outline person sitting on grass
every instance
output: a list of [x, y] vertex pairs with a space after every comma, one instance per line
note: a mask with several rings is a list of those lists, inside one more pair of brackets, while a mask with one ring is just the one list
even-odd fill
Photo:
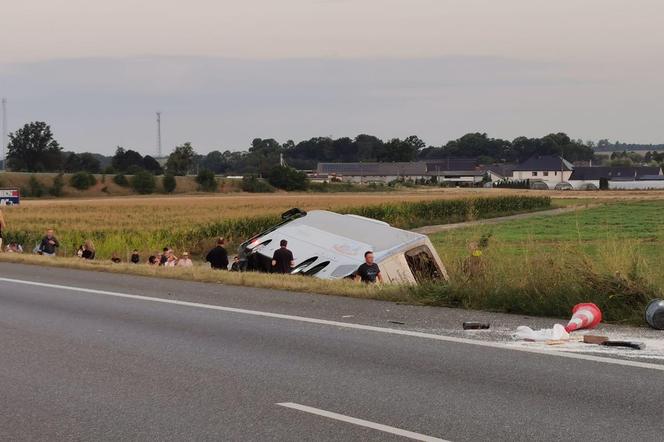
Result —
[[378, 282], [382, 283], [383, 281], [380, 269], [378, 265], [374, 261], [374, 254], [370, 251], [366, 251], [364, 257], [365, 255], [365, 263], [359, 266], [358, 270], [355, 273], [355, 280], [370, 284]]
[[11, 242], [11, 243], [7, 245], [5, 251], [9, 253], [23, 253], [23, 249], [21, 245], [15, 242]]
[[51, 257], [56, 256], [57, 250], [60, 244], [54, 234], [54, 229], [48, 229], [45, 236], [42, 239], [38, 247], [37, 253], [44, 256], [49, 256]]
[[170, 248], [168, 247], [164, 247], [160, 257], [159, 265], [161, 266], [165, 266], [168, 260], [169, 256], [172, 252]]
[[116, 263], [121, 263], [121, 259], [116, 252], [113, 252], [112, 255], [111, 259], [112, 263], [118, 264]]
[[95, 257], [96, 253], [94, 245], [91, 240], [86, 240], [84, 244], [82, 253], [81, 257], [84, 259], [89, 260], [93, 260]]
[[137, 249], [134, 249], [131, 256], [130, 261], [133, 264], [138, 264], [140, 261], [140, 256]]
[[192, 267], [193, 263], [189, 256], [189, 252], [183, 252], [182, 257], [177, 261], [176, 266], [179, 267]]
[[148, 265], [154, 266], [158, 266], [159, 264], [159, 257], [155, 255], [151, 255], [148, 259]]
[[164, 263], [164, 267], [175, 267], [178, 260], [178, 258], [170, 251], [167, 255], [167, 259], [165, 265]]

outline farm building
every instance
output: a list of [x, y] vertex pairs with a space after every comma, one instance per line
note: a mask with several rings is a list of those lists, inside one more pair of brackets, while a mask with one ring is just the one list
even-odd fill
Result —
[[424, 179], [429, 180], [435, 178], [437, 182], [447, 182], [459, 185], [473, 185], [481, 183], [485, 175], [485, 171], [478, 167], [474, 159], [442, 159], [417, 162], [394, 162], [390, 163], [370, 162], [348, 163], [319, 163], [316, 172], [317, 178], [338, 179], [344, 181], [360, 183], [368, 183], [375, 182], [386, 183], [396, 180], [419, 180]]
[[585, 186], [593, 186], [597, 188], [626, 189], [639, 189], [660, 188], [664, 188], [664, 176], [660, 167], [627, 166], [623, 167], [579, 167], [575, 168], [569, 179], [570, 184], [575, 188], [581, 188]]

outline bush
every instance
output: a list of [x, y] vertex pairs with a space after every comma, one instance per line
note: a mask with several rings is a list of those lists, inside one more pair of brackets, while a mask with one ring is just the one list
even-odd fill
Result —
[[50, 187], [49, 192], [51, 196], [58, 197], [62, 196], [65, 183], [64, 182], [64, 178], [62, 173], [60, 173], [53, 179], [53, 183], [51, 189]]
[[286, 166], [276, 166], [271, 169], [268, 175], [268, 180], [271, 185], [277, 188], [289, 191], [302, 190], [306, 190], [308, 185], [308, 179], [305, 173], [296, 170]]
[[131, 180], [131, 185], [134, 191], [140, 194], [150, 194], [154, 192], [156, 187], [156, 181], [154, 175], [146, 171], [140, 171], [134, 175]]
[[96, 177], [88, 172], [80, 171], [82, 172], [78, 172], [71, 176], [69, 182], [71, 186], [79, 190], [86, 190], [97, 183]]
[[164, 192], [168, 193], [172, 193], [175, 191], [177, 184], [176, 180], [174, 176], [170, 174], [166, 174], [162, 179], [162, 183], [164, 191]]
[[118, 174], [113, 177], [113, 182], [118, 185], [122, 187], [127, 187], [129, 186], [129, 182], [127, 178], [124, 174]]
[[27, 196], [37, 197], [42, 197], [45, 192], [44, 186], [40, 183], [34, 175], [31, 175], [29, 180], [27, 192]]
[[199, 190], [207, 192], [216, 192], [218, 185], [215, 175], [213, 171], [206, 169], [202, 169], [198, 174], [195, 179], [195, 180], [199, 187]]
[[240, 186], [242, 191], [253, 193], [270, 193], [276, 191], [270, 184], [263, 180], [253, 175], [243, 176]]

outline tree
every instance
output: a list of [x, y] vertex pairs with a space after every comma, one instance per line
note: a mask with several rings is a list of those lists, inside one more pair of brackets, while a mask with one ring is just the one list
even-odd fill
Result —
[[268, 193], [276, 191], [270, 184], [261, 179], [254, 175], [245, 175], [241, 182], [241, 189], [246, 192], [255, 193]]
[[66, 173], [73, 173], [81, 171], [84, 171], [95, 174], [100, 172], [101, 168], [99, 160], [91, 153], [86, 152], [78, 154], [72, 152], [67, 155], [64, 161], [63, 168]]
[[79, 190], [86, 190], [97, 183], [96, 178], [91, 173], [80, 171], [82, 172], [78, 172], [71, 176], [69, 181], [71, 186]]
[[177, 146], [173, 152], [168, 157], [166, 165], [166, 169], [168, 173], [178, 176], [183, 176], [188, 174], [192, 168], [194, 161], [195, 152], [190, 142], [187, 142], [180, 146]]
[[167, 174], [163, 177], [162, 181], [162, 185], [165, 193], [172, 193], [176, 190], [177, 184], [176, 180], [174, 176], [169, 174]]
[[135, 170], [144, 170], [144, 160], [141, 154], [131, 149], [127, 150], [120, 146], [118, 146], [111, 162], [114, 171], [118, 173], [128, 173], [131, 168]]
[[354, 142], [357, 150], [357, 161], [375, 161], [378, 157], [382, 156], [383, 146], [383, 141], [373, 135], [361, 134], [356, 137]]
[[150, 194], [154, 192], [156, 187], [155, 176], [149, 172], [142, 170], [134, 175], [131, 179], [131, 185], [134, 190], [135, 191], [140, 194]]
[[150, 155], [146, 155], [143, 159], [142, 163], [143, 169], [149, 171], [155, 175], [159, 175], [163, 174], [163, 169], [158, 161]]
[[206, 169], [202, 169], [198, 174], [195, 179], [197, 184], [199, 185], [199, 190], [206, 192], [213, 192], [217, 190], [218, 184], [214, 172]]
[[129, 182], [125, 174], [116, 174], [113, 178], [113, 182], [119, 186], [124, 187], [125, 187], [129, 186]]
[[52, 186], [49, 190], [50, 195], [55, 197], [59, 197], [62, 196], [65, 183], [64, 182], [64, 178], [62, 172], [54, 177]]
[[268, 175], [268, 182], [273, 186], [287, 191], [304, 190], [308, 187], [308, 178], [304, 173], [287, 166], [275, 166], [270, 171]]
[[387, 162], [406, 162], [415, 161], [419, 152], [426, 144], [416, 136], [411, 136], [402, 141], [401, 139], [395, 138], [384, 144], [382, 151], [382, 156], [377, 160]]
[[9, 169], [16, 171], [31, 172], [41, 172], [60, 171], [62, 164], [62, 149], [59, 144], [54, 138], [50, 126], [43, 122], [32, 122], [25, 125], [14, 133], [9, 133], [9, 142], [7, 148], [7, 161]]
[[216, 174], [222, 174], [226, 172], [230, 167], [230, 163], [226, 155], [217, 150], [216, 150], [209, 153], [205, 156], [201, 158], [200, 165], [201, 169], [206, 169], [210, 170]]

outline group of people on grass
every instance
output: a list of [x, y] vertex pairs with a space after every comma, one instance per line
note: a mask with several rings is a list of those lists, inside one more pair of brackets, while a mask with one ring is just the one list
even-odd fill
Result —
[[[230, 264], [224, 238], [218, 238], [216, 246], [208, 252], [205, 258], [205, 262], [209, 263], [212, 269], [221, 270], [240, 271], [239, 257], [235, 256]], [[147, 264], [152, 266], [173, 267], [192, 267], [193, 263], [187, 251], [183, 252], [180, 257], [176, 256], [172, 248], [164, 247], [162, 252], [151, 255], [147, 258]], [[274, 252], [271, 262], [271, 269], [273, 273], [290, 274], [295, 266], [294, 254], [288, 248], [288, 243], [285, 239], [280, 241], [280, 247]], [[370, 250], [364, 254], [365, 261], [352, 276], [354, 280], [370, 283], [383, 282], [379, 267], [374, 261], [374, 255]], [[34, 253], [45, 256], [56, 256], [60, 244], [53, 229], [48, 229], [33, 251]], [[96, 250], [91, 240], [87, 240], [76, 250], [76, 257], [87, 260], [94, 260], [96, 256]], [[3, 234], [6, 229], [6, 224], [1, 210], [0, 213], [0, 250], [15, 253], [23, 253], [22, 245], [12, 242], [3, 250]], [[141, 264], [141, 258], [138, 250], [134, 248], [128, 262], [134, 264]], [[115, 251], [111, 258], [111, 263], [121, 263], [122, 260]]]

